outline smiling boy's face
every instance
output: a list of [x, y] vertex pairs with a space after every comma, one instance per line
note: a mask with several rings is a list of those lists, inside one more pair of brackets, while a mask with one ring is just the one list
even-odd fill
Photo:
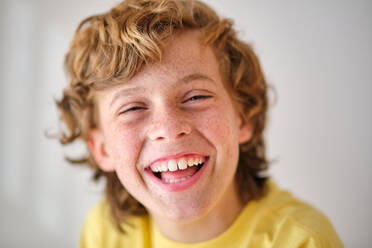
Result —
[[145, 206], [152, 216], [166, 218], [170, 220], [189, 220], [199, 218], [237, 197], [234, 176], [236, 171], [239, 154], [239, 144], [250, 139], [252, 131], [247, 125], [243, 125], [223, 84], [217, 61], [211, 48], [202, 46], [200, 33], [196, 31], [183, 31], [172, 37], [167, 43], [161, 63], [147, 65], [133, 78], [124, 84], [98, 92], [96, 96], [99, 120], [98, 129], [92, 130], [88, 144], [92, 153], [100, 167], [106, 171], [115, 171], [127, 191]]

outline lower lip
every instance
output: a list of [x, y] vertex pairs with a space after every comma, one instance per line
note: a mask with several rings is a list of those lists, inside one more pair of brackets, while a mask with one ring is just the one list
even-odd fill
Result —
[[209, 160], [209, 158], [207, 158], [202, 167], [193, 175], [184, 181], [172, 183], [167, 183], [157, 177], [153, 174], [151, 170], [147, 170], [147, 172], [154, 181], [162, 188], [168, 191], [174, 192], [179, 191], [185, 190], [193, 186], [198, 180], [201, 176], [208, 164]]

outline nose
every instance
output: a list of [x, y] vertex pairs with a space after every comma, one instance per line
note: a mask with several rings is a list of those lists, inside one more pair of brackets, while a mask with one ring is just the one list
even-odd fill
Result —
[[151, 126], [148, 132], [148, 135], [151, 140], [156, 141], [175, 140], [180, 138], [186, 136], [191, 133], [192, 128], [190, 124], [185, 117], [185, 114], [180, 110], [176, 108], [169, 107], [165, 107], [158, 111], [153, 113], [153, 117], [151, 121]]

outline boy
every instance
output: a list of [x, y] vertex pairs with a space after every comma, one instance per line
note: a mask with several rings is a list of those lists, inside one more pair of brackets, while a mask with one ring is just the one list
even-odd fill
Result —
[[86, 159], [74, 162], [90, 165], [95, 171], [95, 179], [104, 177], [106, 181], [106, 196], [88, 215], [81, 237], [81, 247], [343, 247], [341, 242], [326, 217], [308, 205], [295, 199], [288, 193], [280, 191], [275, 184], [261, 174], [267, 169], [263, 136], [267, 106], [266, 84], [257, 59], [251, 48], [237, 38], [230, 22], [220, 18], [207, 6], [197, 1], [167, 0], [126, 0], [107, 13], [89, 18], [83, 21], [78, 28], [66, 58], [66, 66], [70, 82], [58, 106], [69, 133], [62, 134], [61, 141], [64, 145], [80, 138], [87, 143], [90, 153]]

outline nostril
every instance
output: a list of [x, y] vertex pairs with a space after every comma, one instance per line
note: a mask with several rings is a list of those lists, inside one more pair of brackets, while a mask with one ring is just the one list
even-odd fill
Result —
[[165, 138], [163, 137], [156, 137], [156, 140], [163, 140]]
[[184, 132], [181, 133], [177, 136], [182, 137], [186, 135], [186, 133]]
[[175, 139], [187, 136], [191, 132], [192, 128], [190, 124], [188, 122], [179, 120], [175, 121], [168, 121], [168, 122], [163, 120], [163, 122], [158, 121], [152, 125], [148, 131], [149, 138], [154, 141], [159, 141]]

